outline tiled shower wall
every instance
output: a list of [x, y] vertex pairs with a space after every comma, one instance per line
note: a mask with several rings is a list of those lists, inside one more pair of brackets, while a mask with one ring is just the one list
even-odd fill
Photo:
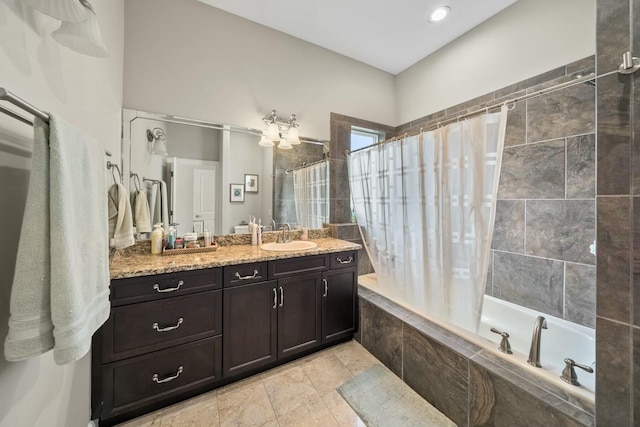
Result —
[[[595, 324], [595, 291], [596, 287], [594, 246], [595, 236], [595, 83], [587, 82], [510, 105], [497, 201], [496, 216], [486, 293], [523, 306], [593, 328]], [[537, 91], [594, 71], [594, 60], [592, 56], [545, 73], [399, 127], [398, 134], [424, 127], [428, 128], [442, 119]]]

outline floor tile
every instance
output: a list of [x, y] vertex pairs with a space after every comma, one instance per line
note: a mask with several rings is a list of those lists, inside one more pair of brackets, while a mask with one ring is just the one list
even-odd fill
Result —
[[281, 416], [278, 416], [278, 421], [281, 427], [329, 427], [338, 426], [338, 425], [332, 414], [322, 400], [319, 397], [318, 400], [306, 402], [305, 404], [301, 405]]
[[118, 427], [160, 427], [161, 421], [162, 411], [157, 411], [134, 419], [118, 425]]
[[218, 410], [220, 426], [262, 426], [276, 418], [262, 381], [255, 381], [247, 384], [242, 387], [224, 391], [218, 394]]
[[320, 395], [324, 395], [338, 387], [353, 377], [351, 373], [333, 353], [328, 355], [302, 364], [302, 368]]
[[214, 427], [219, 426], [218, 410], [216, 393], [212, 392], [204, 395], [164, 409], [162, 411], [162, 415], [161, 426], [168, 427], [181, 427], [185, 426], [194, 427]]
[[361, 345], [355, 341], [350, 341], [342, 345], [335, 349], [334, 354], [349, 371], [355, 376], [369, 369], [375, 365], [381, 362], [378, 360]]
[[279, 417], [300, 407], [321, 399], [319, 394], [303, 370], [300, 366], [295, 366], [263, 380], [264, 385], [275, 412]]
[[340, 427], [366, 427], [365, 423], [360, 418], [356, 413], [335, 389], [322, 397], [325, 404], [330, 411]]

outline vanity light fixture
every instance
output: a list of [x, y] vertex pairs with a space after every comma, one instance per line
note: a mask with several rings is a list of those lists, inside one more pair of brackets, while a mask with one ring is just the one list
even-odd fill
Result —
[[147, 140], [151, 143], [149, 149], [150, 153], [164, 156], [168, 156], [166, 145], [166, 136], [164, 130], [161, 128], [157, 127], [152, 130], [150, 129], [147, 130]]
[[272, 110], [269, 116], [264, 117], [263, 120], [267, 126], [267, 130], [263, 132], [259, 145], [265, 147], [271, 147], [275, 145], [274, 143], [278, 142], [277, 148], [281, 149], [291, 149], [295, 145], [300, 144], [299, 133], [297, 127], [299, 126], [296, 122], [296, 115], [292, 114], [288, 121], [277, 118], [276, 110]]
[[432, 11], [430, 15], [429, 16], [428, 21], [432, 23], [438, 22], [442, 20], [447, 17], [451, 10], [448, 6], [441, 6]]
[[107, 56], [107, 50], [102, 38], [95, 10], [87, 0], [79, 0], [86, 11], [84, 20], [77, 22], [63, 20], [59, 29], [52, 33], [52, 38], [60, 44], [76, 52], [89, 56], [103, 58]]
[[81, 22], [86, 18], [87, 10], [81, 3], [79, 0], [22, 0], [33, 8], [45, 14], [61, 21], [76, 22]]

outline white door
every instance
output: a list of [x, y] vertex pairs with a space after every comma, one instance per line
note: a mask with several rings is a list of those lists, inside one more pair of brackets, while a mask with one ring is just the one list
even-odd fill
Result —
[[217, 171], [215, 166], [210, 168], [195, 168], [193, 172], [193, 217], [194, 231], [202, 233], [205, 229], [215, 233], [216, 217], [216, 183]]

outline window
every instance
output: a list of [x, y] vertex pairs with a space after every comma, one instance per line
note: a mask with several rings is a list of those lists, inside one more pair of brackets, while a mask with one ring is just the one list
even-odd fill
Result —
[[377, 143], [384, 140], [384, 134], [385, 133], [369, 129], [352, 126], [351, 135], [351, 152]]

